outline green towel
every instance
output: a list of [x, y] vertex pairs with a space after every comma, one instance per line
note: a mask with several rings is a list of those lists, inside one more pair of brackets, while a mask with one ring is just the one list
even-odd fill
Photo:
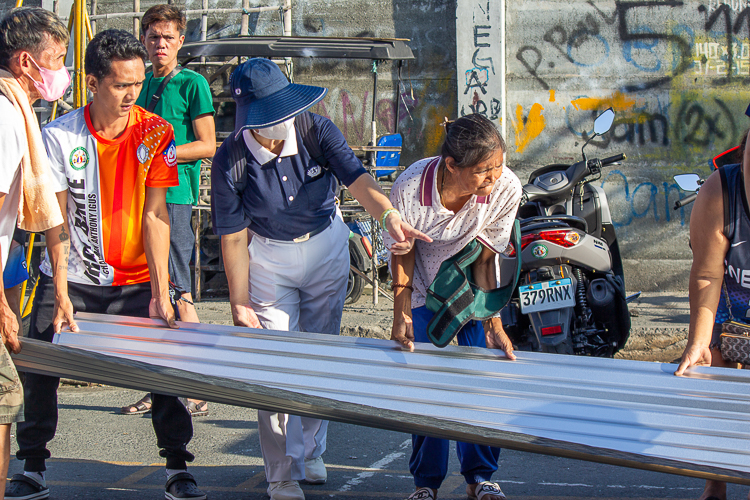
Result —
[[435, 314], [427, 326], [427, 334], [434, 345], [441, 347], [447, 346], [465, 324], [472, 320], [485, 320], [497, 314], [509, 301], [515, 289], [521, 270], [520, 223], [516, 219], [511, 235], [511, 240], [516, 251], [516, 269], [514, 278], [511, 283], [503, 287], [490, 290], [485, 290], [473, 283], [471, 265], [478, 258], [482, 251], [482, 244], [475, 239], [454, 256], [442, 263], [436, 277], [427, 290], [426, 307]]

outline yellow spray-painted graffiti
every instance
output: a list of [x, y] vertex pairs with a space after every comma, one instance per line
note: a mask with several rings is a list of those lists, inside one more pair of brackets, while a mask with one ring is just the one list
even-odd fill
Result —
[[522, 153], [526, 148], [535, 138], [539, 136], [546, 126], [546, 122], [542, 112], [544, 109], [541, 104], [535, 102], [532, 106], [525, 124], [523, 118], [523, 108], [519, 103], [516, 108], [516, 119], [511, 121], [515, 132], [516, 153]]
[[615, 112], [624, 112], [631, 111], [635, 105], [636, 101], [620, 92], [616, 92], [613, 96], [605, 98], [601, 98], [585, 97], [576, 99], [571, 102], [576, 109], [581, 110], [599, 110], [603, 111], [611, 106]]

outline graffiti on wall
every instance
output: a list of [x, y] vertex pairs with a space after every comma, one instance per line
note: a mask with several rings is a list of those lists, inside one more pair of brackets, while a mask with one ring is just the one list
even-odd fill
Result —
[[[440, 97], [451, 91], [451, 79], [447, 75], [443, 77], [402, 86], [396, 100], [393, 95], [378, 98], [376, 105], [376, 124], [380, 135], [397, 130], [402, 136], [405, 144], [409, 144], [422, 156], [438, 154], [443, 141], [443, 128], [439, 125], [445, 118], [452, 115], [450, 104]], [[365, 91], [361, 94], [339, 87], [330, 89], [325, 99], [312, 108], [312, 111], [328, 118], [335, 122], [351, 145], [365, 145], [370, 142], [371, 136], [372, 91]]]
[[480, 113], [494, 120], [500, 119], [502, 114], [502, 81], [497, 54], [504, 50], [503, 41], [500, 37], [500, 3], [492, 0], [457, 0], [456, 10], [457, 20], [456, 39], [457, 61], [457, 89], [459, 114]]
[[[635, 148], [639, 160], [685, 161], [708, 150], [724, 150], [737, 144], [743, 132], [744, 122], [741, 117], [750, 96], [745, 87], [750, 80], [750, 4], [745, 0], [714, 0], [703, 3], [682, 1], [642, 2], [617, 1], [610, 12], [595, 2], [588, 0], [585, 8], [570, 12], [566, 18], [557, 19], [515, 49], [515, 68], [540, 90], [557, 94], [556, 107], [540, 99], [508, 103], [516, 111], [512, 119], [515, 153], [528, 155], [530, 160], [541, 151], [534, 144], [550, 149], [545, 136], [559, 137], [558, 130], [563, 127], [572, 135], [585, 140], [591, 117], [610, 106], [617, 112], [616, 126], [608, 138], [591, 143], [595, 147], [606, 148], [616, 144], [626, 144]], [[529, 139], [528, 122], [544, 123], [548, 133], [540, 133]], [[616, 80], [616, 86], [608, 91], [601, 84]], [[560, 73], [574, 75], [561, 82]]]

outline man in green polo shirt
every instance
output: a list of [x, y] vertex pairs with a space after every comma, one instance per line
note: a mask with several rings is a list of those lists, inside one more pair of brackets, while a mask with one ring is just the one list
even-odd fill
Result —
[[[181, 300], [177, 300], [177, 313], [182, 321], [199, 322], [192, 300], [189, 262], [193, 251], [195, 239], [191, 223], [192, 205], [198, 203], [201, 159], [213, 157], [216, 147], [213, 100], [208, 83], [203, 76], [189, 69], [178, 67], [177, 54], [183, 43], [186, 20], [184, 13], [177, 6], [162, 4], [151, 7], [145, 12], [141, 22], [142, 30], [141, 41], [146, 47], [152, 66], [152, 72], [148, 72], [136, 104], [159, 115], [173, 126], [177, 148], [177, 158], [179, 173], [179, 186], [168, 188], [166, 201], [171, 224], [170, 241], [169, 270], [170, 279], [181, 293]], [[124, 407], [122, 413], [137, 414], [150, 410], [150, 400], [147, 396], [136, 404]], [[194, 416], [207, 414], [207, 405], [204, 401], [188, 400], [188, 409]], [[166, 81], [159, 96], [159, 88]]]

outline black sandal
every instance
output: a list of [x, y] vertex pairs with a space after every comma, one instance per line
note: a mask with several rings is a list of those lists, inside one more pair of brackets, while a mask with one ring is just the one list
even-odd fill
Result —
[[186, 407], [191, 416], [192, 417], [207, 416], [209, 412], [208, 410], [208, 406], [206, 401], [202, 401], [197, 404], [193, 401], [187, 401]]
[[144, 397], [134, 404], [122, 407], [120, 411], [121, 414], [132, 415], [139, 415], [143, 414], [150, 413], [152, 404], [151, 395], [147, 393]]
[[34, 479], [23, 474], [15, 474], [8, 483], [4, 498], [20, 498], [32, 500], [41, 500], [49, 498], [49, 488], [42, 485]]
[[186, 472], [181, 472], [171, 476], [166, 482], [165, 491], [165, 498], [168, 500], [180, 500], [184, 499], [195, 500], [206, 500], [207, 495], [198, 488], [196, 481], [190, 473]]

